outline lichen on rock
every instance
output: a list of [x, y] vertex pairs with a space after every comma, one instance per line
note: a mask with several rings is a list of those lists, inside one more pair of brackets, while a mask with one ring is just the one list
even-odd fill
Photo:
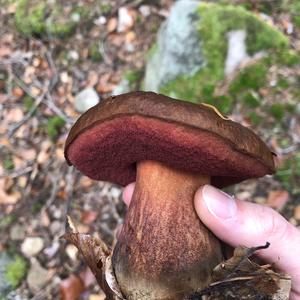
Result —
[[[225, 68], [226, 61], [229, 54], [229, 38], [230, 34], [238, 32], [243, 32], [244, 37], [245, 59], [250, 59], [256, 55], [261, 53], [261, 59], [256, 60], [259, 65], [257, 68], [262, 70], [259, 74], [263, 73], [266, 77], [268, 66], [271, 63], [269, 57], [278, 57], [288, 49], [288, 40], [286, 36], [274, 27], [270, 26], [256, 14], [247, 10], [240, 6], [227, 5], [214, 3], [197, 2], [194, 12], [189, 12], [194, 22], [188, 26], [194, 26], [194, 33], [196, 30], [198, 37], [198, 44], [194, 43], [192, 47], [198, 47], [198, 58], [202, 63], [196, 64], [197, 70], [173, 73], [173, 78], [165, 76], [158, 82], [162, 62], [166, 59], [160, 49], [164, 43], [168, 43], [167, 35], [162, 36], [161, 31], [159, 34], [156, 48], [152, 52], [147, 65], [144, 86], [145, 90], [155, 90], [170, 96], [183, 99], [194, 102], [207, 102], [215, 105], [223, 112], [228, 114], [235, 100], [233, 94], [229, 93], [223, 94], [216, 96], [215, 92], [218, 84], [226, 79]], [[152, 66], [156, 67], [156, 82], [154, 87], [151, 83], [151, 73]], [[190, 53], [188, 49], [190, 45], [184, 45], [186, 53]], [[181, 2], [191, 2], [195, 3], [197, 1], [178, 1]], [[167, 28], [163, 30], [167, 32], [172, 29]], [[166, 22], [165, 27], [170, 25], [170, 22]], [[237, 79], [241, 85], [243, 81]], [[175, 63], [180, 64], [180, 59]], [[176, 61], [176, 55], [172, 58]], [[259, 77], [259, 80], [263, 79], [264, 83], [264, 78]], [[195, 49], [193, 54], [197, 55]], [[172, 18], [172, 12], [169, 18]]]

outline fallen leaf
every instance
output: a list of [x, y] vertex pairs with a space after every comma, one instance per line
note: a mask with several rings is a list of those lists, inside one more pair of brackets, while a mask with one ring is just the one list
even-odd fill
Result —
[[281, 211], [289, 200], [289, 193], [285, 190], [277, 190], [273, 191], [270, 191], [268, 195], [266, 203], [268, 206], [273, 208], [277, 210], [277, 211]]
[[4, 178], [0, 179], [0, 204], [14, 204], [20, 200], [21, 196], [20, 192], [16, 191], [10, 191], [10, 189], [7, 189], [7, 185], [6, 180], [7, 179]]
[[277, 273], [272, 270], [270, 265], [265, 265], [261, 266], [257, 264], [249, 259], [256, 251], [266, 249], [271, 245], [267, 243], [263, 246], [249, 248], [240, 246], [234, 250], [234, 255], [229, 259], [221, 263], [214, 268], [212, 276], [212, 281], [208, 287], [198, 292], [194, 293], [187, 298], [190, 300], [199, 300], [204, 298], [202, 296], [206, 295], [206, 299], [210, 300], [235, 299], [250, 299], [263, 300], [267, 299], [272, 300], [288, 300], [291, 288], [291, 279], [289, 276]]
[[17, 107], [9, 110], [5, 115], [6, 121], [10, 123], [16, 123], [20, 121], [21, 121], [24, 116], [24, 114], [21, 108]]
[[89, 210], [91, 211], [83, 211], [81, 214], [81, 222], [86, 225], [88, 225], [94, 222], [96, 219], [98, 215], [98, 212], [97, 211], [93, 211]]
[[92, 294], [89, 296], [89, 300], [105, 300], [106, 298], [105, 294], [99, 294], [101, 295], [96, 294]]
[[112, 91], [116, 86], [116, 84], [115, 84], [110, 81], [111, 77], [111, 75], [107, 73], [101, 76], [96, 87], [97, 92], [102, 93], [108, 93], [112, 92]]
[[9, 56], [11, 53], [12, 52], [10, 48], [5, 46], [1, 46], [0, 49], [0, 58], [4, 58]]
[[19, 87], [17, 86], [13, 88], [12, 93], [15, 97], [19, 99], [21, 97], [24, 95], [24, 91]]
[[74, 300], [78, 299], [79, 295], [85, 290], [84, 286], [80, 278], [72, 274], [67, 278], [62, 281], [61, 280], [60, 286], [61, 298], [64, 300]]
[[300, 204], [299, 204], [295, 207], [294, 212], [294, 217], [296, 220], [300, 220]]
[[90, 188], [94, 183], [89, 177], [85, 176], [81, 176], [80, 178], [79, 185], [83, 188]]
[[108, 21], [107, 26], [107, 28], [108, 32], [112, 32], [115, 31], [118, 25], [118, 20], [116, 18], [112, 18]]
[[[107, 300], [118, 300], [123, 299], [116, 294], [115, 289], [113, 291], [108, 284], [106, 276], [112, 276], [112, 274], [106, 270], [110, 270], [109, 262], [110, 262], [111, 251], [101, 239], [86, 234], [78, 233], [76, 228], [70, 217], [68, 215], [68, 225], [67, 223], [68, 232], [62, 237], [76, 246], [83, 256], [85, 261], [89, 267], [96, 278], [99, 285], [106, 295]], [[110, 283], [116, 281], [109, 278]]]

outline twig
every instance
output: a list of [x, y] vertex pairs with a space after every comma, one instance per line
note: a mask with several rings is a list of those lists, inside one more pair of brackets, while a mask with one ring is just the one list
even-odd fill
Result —
[[[33, 105], [25, 116], [24, 116], [22, 120], [17, 123], [12, 125], [11, 127], [8, 131], [8, 138], [11, 138], [18, 129], [31, 118], [34, 113], [43, 100], [45, 96], [46, 92], [45, 91], [38, 97], [32, 97], [31, 93], [29, 94], [35, 101]], [[25, 89], [24, 91], [26, 92]]]
[[3, 174], [0, 174], [0, 178], [8, 177], [8, 176], [12, 179], [13, 179], [28, 173], [32, 171], [33, 170], [33, 166], [26, 166], [26, 167], [19, 169], [15, 170], [12, 172], [7, 172]]
[[55, 88], [59, 80], [57, 69], [53, 60], [52, 55], [50, 51], [47, 51], [46, 53], [46, 57], [51, 70], [53, 71], [53, 75], [51, 79], [50, 78], [49, 89], [49, 93]]
[[57, 193], [59, 189], [59, 184], [60, 176], [57, 176], [59, 174], [55, 174], [57, 175], [55, 176], [51, 176], [52, 186], [50, 197], [47, 200], [44, 206], [43, 207], [42, 211], [44, 211], [51, 206], [55, 199]]
[[66, 203], [65, 222], [65, 231], [66, 233], [69, 227], [68, 218], [68, 217], [70, 213], [71, 203], [72, 198], [73, 194], [74, 182], [74, 171], [73, 167], [69, 167], [67, 172], [66, 179]]
[[48, 92], [46, 92], [45, 99], [45, 104], [57, 115], [63, 119], [68, 123], [72, 123], [72, 120], [65, 115], [60, 108], [56, 106], [50, 93]]

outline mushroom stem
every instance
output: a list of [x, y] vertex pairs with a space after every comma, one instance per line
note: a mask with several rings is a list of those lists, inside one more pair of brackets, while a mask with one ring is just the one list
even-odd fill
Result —
[[193, 200], [195, 192], [200, 186], [210, 182], [209, 176], [176, 170], [159, 162], [151, 161], [144, 161], [137, 164], [137, 172], [136, 185], [132, 200], [127, 213], [125, 221], [113, 254], [113, 265], [118, 284], [127, 300], [155, 300], [180, 299], [198, 289], [202, 289], [209, 283], [212, 269], [220, 262], [222, 258], [220, 242], [205, 226], [199, 219], [194, 209]]

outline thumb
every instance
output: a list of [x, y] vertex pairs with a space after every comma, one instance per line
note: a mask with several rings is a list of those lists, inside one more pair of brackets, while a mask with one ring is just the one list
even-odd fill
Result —
[[244, 201], [238, 200], [209, 185], [205, 185], [196, 192], [195, 199], [195, 209], [201, 220], [217, 237], [226, 243], [234, 247], [241, 245], [249, 247], [264, 245], [267, 241], [270, 242], [270, 247], [257, 253], [259, 257], [270, 263], [274, 263], [277, 268], [283, 272], [292, 276], [293, 287], [293, 291], [300, 293], [300, 261], [297, 254], [294, 251], [298, 252], [300, 248], [300, 230], [295, 227], [286, 220], [278, 213], [271, 208]]

